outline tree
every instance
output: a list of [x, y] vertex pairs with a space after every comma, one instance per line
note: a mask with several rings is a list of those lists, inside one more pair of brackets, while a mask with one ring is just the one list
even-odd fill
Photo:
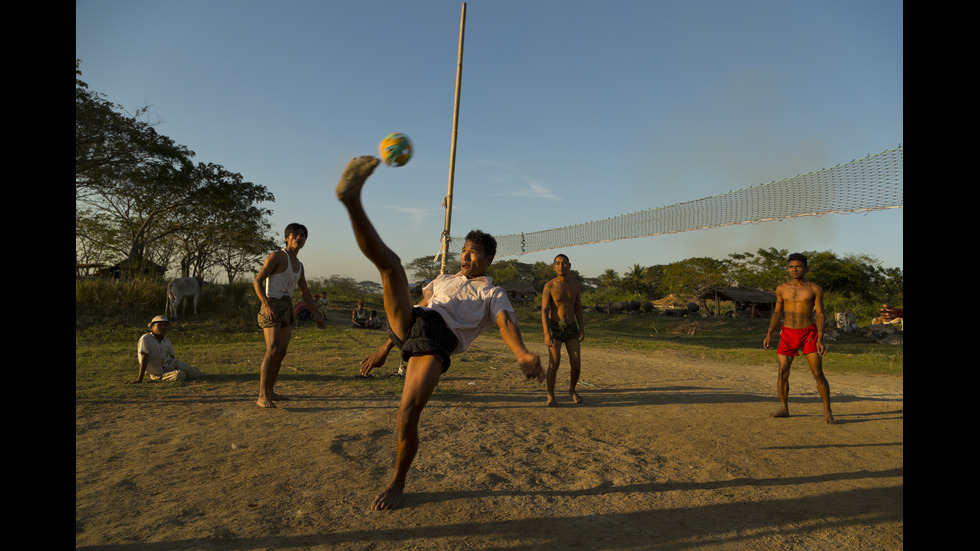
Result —
[[742, 253], [731, 253], [725, 263], [728, 275], [726, 279], [729, 286], [733, 287], [771, 291], [786, 280], [786, 271], [788, 251], [772, 248], [766, 249], [761, 248], [755, 253], [748, 252]]
[[81, 80], [80, 60], [76, 58], [76, 199], [100, 189], [106, 188], [126, 179], [141, 167], [161, 163], [171, 165], [178, 165], [193, 156], [193, 152], [156, 132], [151, 123], [144, 119], [149, 109], [145, 107], [130, 115], [121, 112], [123, 107], [108, 101], [103, 94], [89, 91], [86, 83]]
[[256, 260], [248, 256], [258, 253], [259, 261], [267, 248], [268, 215], [272, 212], [258, 205], [275, 200], [265, 187], [243, 181], [241, 176], [212, 163], [192, 163], [193, 152], [158, 133], [145, 118], [149, 110], [142, 108], [134, 115], [127, 114], [100, 94], [91, 92], [80, 78], [79, 62], [76, 58], [76, 265], [80, 254], [87, 259], [98, 258], [100, 262], [128, 259], [128, 274], [138, 273], [149, 255], [168, 259], [172, 257], [175, 241], [181, 245], [181, 275], [202, 276], [208, 267], [222, 265], [231, 279]]
[[[410, 275], [410, 281], [414, 280], [416, 282], [433, 280], [440, 274], [441, 262], [430, 256], [423, 256], [415, 259], [405, 266], [406, 271]], [[452, 253], [447, 253], [446, 260], [446, 274], [452, 274], [457, 273], [460, 268], [460, 263], [457, 256]]]
[[597, 279], [597, 287], [602, 290], [618, 286], [620, 282], [620, 278], [617, 272], [612, 269], [606, 269]]
[[630, 293], [639, 294], [646, 294], [645, 268], [638, 264], [634, 264], [628, 271], [624, 273], [621, 281], [626, 291]]
[[247, 222], [248, 226], [239, 227], [237, 231], [225, 235], [220, 244], [213, 252], [214, 264], [224, 270], [230, 283], [234, 282], [239, 275], [258, 271], [263, 263], [265, 255], [276, 249], [278, 242], [271, 232], [271, 225], [264, 220]]
[[[194, 166], [193, 177], [198, 186], [195, 199], [176, 210], [172, 234], [182, 244], [181, 275], [200, 277], [210, 268], [219, 262], [215, 255], [220, 250], [224, 250], [224, 260], [236, 256], [235, 248], [242, 247], [241, 253], [247, 251], [259, 253], [252, 259], [261, 262], [262, 254], [275, 247], [275, 240], [269, 248], [269, 225], [266, 218], [272, 212], [256, 205], [274, 201], [274, 197], [265, 187], [244, 181], [240, 174], [229, 172], [219, 165], [208, 163]], [[243, 262], [249, 262], [244, 258], [239, 259]]]
[[663, 284], [670, 293], [682, 296], [697, 295], [711, 288], [725, 285], [725, 268], [724, 263], [718, 260], [706, 257], [695, 257], [670, 264], [665, 268]]
[[504, 283], [526, 283], [533, 286], [534, 280], [532, 266], [514, 259], [508, 259], [506, 260], [494, 260], [487, 269], [487, 275], [490, 276], [495, 284]]

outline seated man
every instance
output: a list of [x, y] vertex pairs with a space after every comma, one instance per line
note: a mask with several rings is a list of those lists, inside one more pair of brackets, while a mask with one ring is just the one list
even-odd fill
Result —
[[169, 320], [164, 316], [160, 315], [153, 318], [148, 326], [152, 332], [143, 335], [138, 342], [138, 353], [139, 371], [138, 378], [128, 383], [141, 383], [145, 375], [149, 374], [150, 380], [179, 381], [199, 378], [201, 374], [200, 370], [176, 359], [175, 351], [166, 335], [169, 328]]
[[377, 310], [372, 310], [369, 318], [367, 322], [367, 328], [372, 329], [382, 329], [383, 325], [380, 319], [377, 315]]
[[352, 315], [351, 319], [352, 323], [351, 328], [367, 328], [367, 319], [368, 315], [366, 310], [364, 308], [364, 304], [362, 300], [358, 300], [357, 303], [356, 309], [352, 311]]
[[417, 452], [419, 443], [418, 423], [420, 415], [443, 373], [450, 368], [450, 355], [463, 352], [477, 336], [493, 323], [497, 324], [502, 338], [515, 356], [524, 375], [539, 382], [545, 380], [539, 357], [527, 350], [517, 325], [517, 320], [506, 294], [501, 288], [494, 286], [485, 273], [496, 252], [496, 242], [493, 237], [477, 230], [468, 234], [460, 255], [461, 271], [454, 275], [441, 275], [427, 285], [418, 307], [413, 305], [408, 280], [400, 259], [382, 240], [364, 210], [361, 201], [361, 189], [379, 162], [378, 158], [364, 156], [350, 160], [336, 189], [338, 198], [347, 209], [358, 245], [362, 252], [379, 270], [383, 287], [383, 296], [390, 337], [381, 349], [362, 361], [362, 375], [384, 364], [388, 353], [396, 345], [401, 351], [402, 359], [408, 362], [397, 420], [398, 434], [395, 471], [389, 484], [372, 502], [372, 510], [393, 509], [401, 503], [408, 470]]

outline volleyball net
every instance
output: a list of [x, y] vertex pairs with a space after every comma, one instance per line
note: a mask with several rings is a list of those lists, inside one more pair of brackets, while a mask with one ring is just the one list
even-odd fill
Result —
[[[903, 147], [899, 147], [830, 168], [757, 186], [691, 201], [548, 230], [497, 236], [497, 258], [553, 249], [728, 226], [836, 213], [851, 213], [898, 208], [903, 208]], [[448, 250], [457, 254], [461, 253], [464, 237], [451, 237]]]

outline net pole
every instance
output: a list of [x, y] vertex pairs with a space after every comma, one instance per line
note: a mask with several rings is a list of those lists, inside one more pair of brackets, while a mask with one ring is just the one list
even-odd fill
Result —
[[440, 275], [445, 273], [446, 261], [450, 239], [455, 165], [459, 107], [460, 101], [463, 51], [465, 30], [466, 4], [463, 1], [461, 10], [457, 68], [455, 87], [455, 96], [450, 156], [450, 164], [447, 194], [444, 201], [445, 205], [445, 218], [444, 229], [442, 239]]

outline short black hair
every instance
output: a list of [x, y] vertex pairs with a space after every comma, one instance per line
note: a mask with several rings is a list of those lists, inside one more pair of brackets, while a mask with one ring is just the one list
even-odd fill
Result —
[[485, 255], [490, 256], [495, 256], [497, 245], [495, 238], [491, 235], [480, 230], [476, 229], [471, 231], [466, 235], [465, 240], [473, 242], [473, 243], [481, 246]]
[[802, 261], [803, 265], [807, 266], [808, 264], [806, 256], [801, 253], [793, 253], [788, 256], [787, 265], [791, 261], [797, 260], [798, 261]]
[[568, 256], [562, 253], [560, 253], [556, 255], [553, 261], [553, 263], [560, 257], [564, 258], [565, 262], [571, 263], [570, 262], [570, 260]]
[[297, 223], [291, 223], [286, 226], [284, 234], [286, 238], [287, 237], [292, 234], [301, 233], [308, 237], [308, 231], [304, 224]]

